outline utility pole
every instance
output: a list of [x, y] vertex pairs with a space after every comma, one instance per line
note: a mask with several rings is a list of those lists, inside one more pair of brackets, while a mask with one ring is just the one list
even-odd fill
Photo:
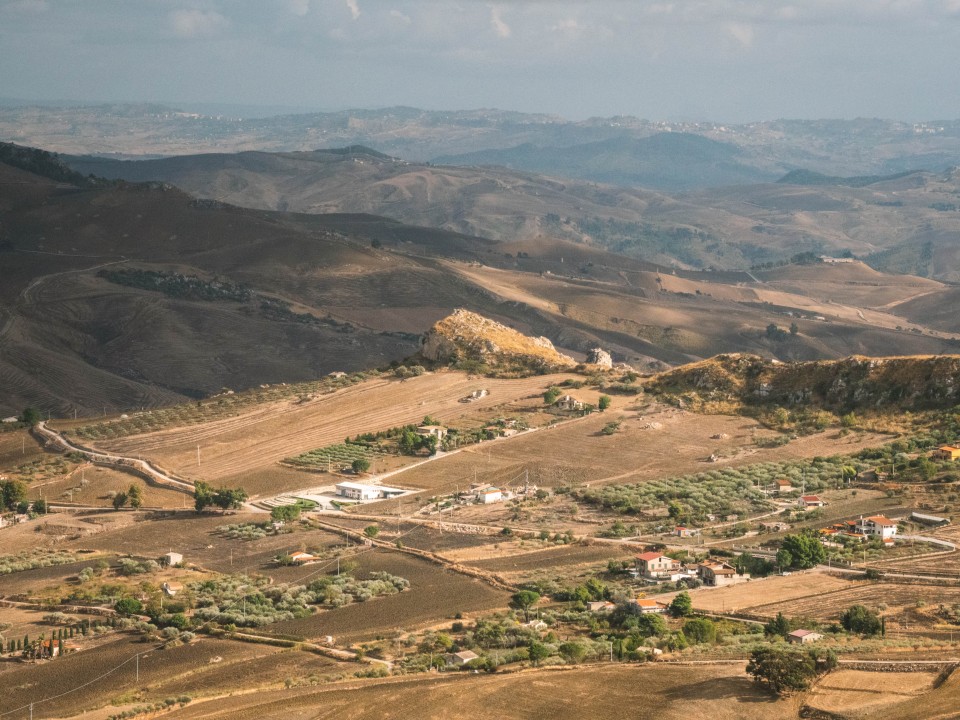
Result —
[[197, 464], [199, 470], [201, 464], [200, 459], [200, 446], [198, 443], [197, 448]]
[[136, 681], [138, 685], [139, 683], [139, 652], [136, 656]]

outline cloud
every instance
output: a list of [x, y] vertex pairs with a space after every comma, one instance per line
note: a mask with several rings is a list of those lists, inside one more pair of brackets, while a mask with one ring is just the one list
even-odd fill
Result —
[[346, 4], [350, 11], [353, 20], [356, 21], [360, 17], [361, 13], [357, 0], [346, 0]]
[[511, 27], [502, 19], [501, 10], [498, 6], [491, 6], [491, 23], [498, 37], [505, 39], [510, 37], [512, 33]]
[[291, 13], [297, 16], [302, 17], [306, 16], [310, 10], [310, 0], [289, 0], [289, 8]]
[[221, 32], [229, 23], [223, 15], [214, 11], [205, 11], [193, 9], [182, 9], [171, 12], [169, 18], [174, 34], [179, 37], [189, 39], [215, 36]]
[[398, 20], [404, 24], [408, 25], [412, 22], [410, 16], [406, 15], [398, 10], [390, 10], [390, 16]]
[[726, 24], [725, 28], [726, 32], [744, 48], [751, 48], [754, 38], [754, 30], [750, 25], [742, 23], [731, 22]]

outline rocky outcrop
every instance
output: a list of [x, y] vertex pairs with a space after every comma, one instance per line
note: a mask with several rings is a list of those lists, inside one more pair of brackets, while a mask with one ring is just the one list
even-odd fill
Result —
[[611, 355], [601, 348], [598, 347], [588, 350], [586, 363], [596, 365], [602, 368], [612, 369], [613, 365], [613, 361]]
[[425, 359], [435, 362], [451, 364], [475, 364], [501, 373], [524, 374], [555, 371], [574, 368], [577, 364], [575, 360], [557, 351], [550, 340], [544, 337], [529, 337], [500, 323], [463, 309], [457, 309], [454, 313], [436, 323], [421, 339], [421, 354]]

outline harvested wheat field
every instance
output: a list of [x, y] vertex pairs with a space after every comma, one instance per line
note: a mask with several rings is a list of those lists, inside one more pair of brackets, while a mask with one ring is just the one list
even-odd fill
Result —
[[766, 606], [778, 603], [786, 605], [792, 602], [798, 606], [806, 600], [815, 605], [823, 595], [836, 591], [845, 591], [863, 583], [852, 583], [837, 576], [824, 573], [809, 572], [811, 573], [795, 573], [789, 576], [773, 576], [755, 580], [724, 588], [702, 588], [690, 591], [694, 606], [698, 610], [709, 612], [732, 612], [743, 611], [766, 615]]
[[[403, 380], [381, 378], [367, 381], [303, 403], [291, 400], [257, 406], [234, 417], [185, 428], [167, 430], [97, 443], [105, 449], [128, 455], [140, 455], [183, 475], [224, 484], [236, 483], [238, 479], [255, 480], [250, 489], [256, 493], [291, 489], [293, 476], [283, 474], [283, 487], [262, 487], [254, 477], [257, 471], [273, 468], [281, 460], [309, 450], [342, 441], [345, 437], [421, 421], [428, 414], [446, 423], [486, 408], [495, 416], [497, 406], [522, 398], [534, 398], [550, 386], [566, 379], [568, 375], [541, 376], [514, 380], [474, 378], [464, 373], [443, 371]], [[479, 388], [489, 389], [489, 395], [473, 403], [463, 404], [459, 400]], [[299, 488], [324, 484], [315, 474], [300, 473]], [[196, 465], [198, 444], [200, 448], [200, 468]]]
[[845, 588], [829, 590], [826, 582], [818, 581], [816, 585], [817, 592], [805, 596], [773, 601], [758, 597], [754, 604], [743, 609], [764, 617], [774, 617], [779, 611], [788, 617], [803, 616], [825, 621], [837, 621], [841, 613], [857, 603], [876, 609], [882, 602], [887, 608], [883, 614], [890, 616], [909, 608], [915, 607], [918, 599], [932, 606], [943, 604], [949, 606], [960, 602], [960, 587], [942, 587], [927, 585], [908, 585], [888, 583], [847, 583]]
[[518, 718], [533, 720], [579, 720], [584, 717], [670, 720], [708, 717], [712, 720], [784, 720], [798, 717], [799, 698], [774, 699], [751, 682], [739, 665], [687, 667], [639, 666], [634, 665], [473, 675], [449, 673], [429, 678], [398, 678], [390, 680], [336, 684], [331, 686], [227, 698], [213, 703], [199, 703], [174, 712], [170, 720], [288, 720], [292, 718], [318, 720], [437, 718], [475, 720]]
[[872, 672], [841, 669], [830, 673], [817, 683], [805, 698], [805, 704], [817, 710], [849, 717], [864, 717], [883, 710], [889, 705], [919, 697], [933, 689], [939, 671], [921, 672]]
[[924, 720], [953, 720], [959, 716], [958, 708], [960, 704], [960, 673], [955, 671], [933, 690], [918, 697], [910, 698], [884, 708], [883, 713], [884, 720], [916, 720], [920, 717]]

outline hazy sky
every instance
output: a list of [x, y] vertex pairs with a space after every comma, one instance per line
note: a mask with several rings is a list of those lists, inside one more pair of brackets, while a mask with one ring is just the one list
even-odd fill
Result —
[[592, 0], [588, 1], [372, 0], [0, 0], [0, 96], [92, 102], [144, 101], [281, 105], [322, 109], [408, 105], [433, 109], [499, 108], [556, 113], [573, 119], [626, 114], [654, 119], [697, 118], [726, 121], [863, 116], [912, 120], [960, 118], [960, 0]]

